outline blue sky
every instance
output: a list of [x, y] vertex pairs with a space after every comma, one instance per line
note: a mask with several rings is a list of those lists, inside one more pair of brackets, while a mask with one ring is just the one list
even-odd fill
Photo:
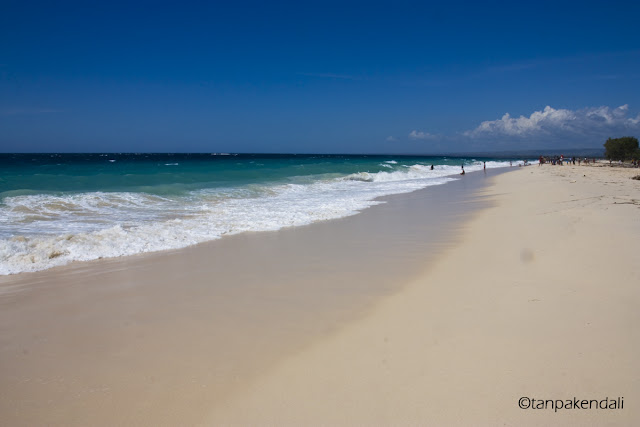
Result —
[[392, 153], [431, 153], [601, 146], [608, 136], [640, 135], [640, 2], [401, 2], [210, 2], [182, 4], [175, 2], [93, 3], [5, 1], [0, 6], [0, 152], [190, 151], [199, 152]]

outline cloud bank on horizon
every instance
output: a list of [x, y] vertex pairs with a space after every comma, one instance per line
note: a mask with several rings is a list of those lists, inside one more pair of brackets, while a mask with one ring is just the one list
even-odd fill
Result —
[[427, 132], [417, 131], [418, 130], [414, 130], [408, 135], [409, 139], [416, 140], [433, 140], [437, 138], [437, 135], [431, 134]]
[[413, 130], [408, 135], [409, 140], [424, 142], [435, 148], [447, 150], [446, 144], [456, 144], [467, 149], [487, 150], [516, 148], [520, 145], [530, 147], [550, 148], [554, 147], [581, 148], [600, 148], [606, 139], [610, 137], [637, 136], [640, 132], [640, 114], [630, 114], [628, 103], [614, 108], [608, 106], [590, 107], [575, 110], [567, 109], [558, 109], [548, 106], [527, 116], [514, 117], [507, 112], [499, 119], [483, 121], [473, 129], [446, 135], [440, 135], [422, 131]]
[[509, 113], [505, 113], [501, 119], [482, 122], [476, 129], [463, 132], [464, 137], [475, 138], [502, 138], [530, 140], [543, 138], [548, 139], [560, 138], [565, 139], [610, 136], [620, 136], [640, 130], [640, 114], [633, 116], [629, 116], [629, 106], [627, 104], [614, 108], [608, 106], [590, 107], [577, 110], [557, 109], [547, 105], [542, 111], [535, 111], [529, 116], [512, 117]]

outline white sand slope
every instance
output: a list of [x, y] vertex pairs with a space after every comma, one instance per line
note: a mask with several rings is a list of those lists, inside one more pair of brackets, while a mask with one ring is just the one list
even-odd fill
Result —
[[[629, 179], [640, 171], [607, 167], [535, 165], [496, 177], [487, 192], [494, 203], [469, 222], [460, 243], [445, 251], [438, 262], [403, 291], [380, 302], [370, 314], [280, 363], [232, 400], [214, 408], [209, 422], [214, 425], [439, 425], [640, 425], [640, 332], [640, 182]], [[547, 400], [624, 399], [623, 409], [550, 409], [519, 409], [520, 397]]]

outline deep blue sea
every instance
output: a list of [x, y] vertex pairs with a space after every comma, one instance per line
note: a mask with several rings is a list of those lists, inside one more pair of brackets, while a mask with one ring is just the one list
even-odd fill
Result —
[[[352, 215], [381, 202], [375, 199], [381, 196], [408, 192], [457, 179], [463, 162], [467, 172], [482, 170], [484, 160], [487, 168], [510, 167], [510, 160], [445, 157], [319, 155], [203, 154], [0, 154], [0, 275], [41, 270], [71, 262], [122, 256], [183, 247], [241, 232], [274, 230]], [[513, 165], [523, 162], [513, 158]]]

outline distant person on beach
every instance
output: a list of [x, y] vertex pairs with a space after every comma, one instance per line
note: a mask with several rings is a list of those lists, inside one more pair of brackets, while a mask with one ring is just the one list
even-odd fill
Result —
[[432, 164], [430, 168], [430, 170], [434, 170], [434, 165]]
[[483, 169], [486, 170], [486, 162], [483, 162]]
[[462, 167], [462, 173], [461, 171], [460, 175], [465, 175], [465, 172], [463, 164]]

